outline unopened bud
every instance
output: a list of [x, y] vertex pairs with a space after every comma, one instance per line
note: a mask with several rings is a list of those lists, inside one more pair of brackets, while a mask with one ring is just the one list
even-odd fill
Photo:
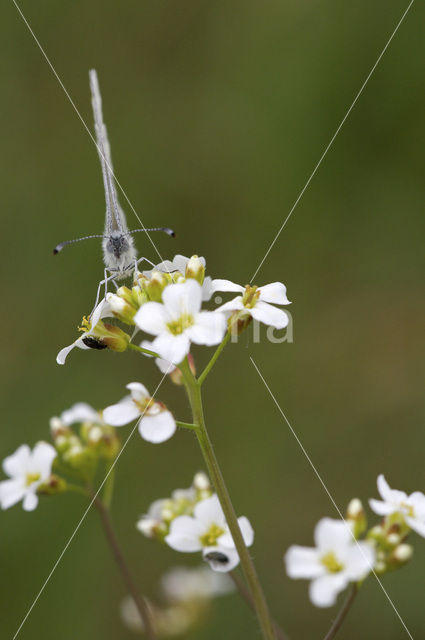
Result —
[[393, 552], [392, 557], [397, 563], [402, 564], [408, 562], [411, 558], [413, 554], [413, 546], [404, 543], [397, 546]]
[[203, 491], [211, 488], [211, 484], [209, 479], [207, 475], [203, 472], [199, 472], [195, 474], [193, 481], [193, 487], [199, 491]]
[[52, 495], [66, 491], [67, 485], [66, 480], [54, 474], [52, 474], [45, 483], [41, 484], [38, 488], [38, 493], [45, 495]]
[[203, 258], [199, 258], [197, 255], [193, 255], [189, 260], [186, 266], [185, 277], [197, 280], [199, 284], [203, 283], [205, 275], [205, 261]]
[[[134, 324], [133, 318], [137, 311], [137, 307], [133, 305], [130, 301], [122, 296], [117, 292], [121, 291], [126, 288], [130, 295], [131, 300], [131, 291], [125, 287], [121, 287], [116, 293], [108, 293], [106, 298], [111, 308], [113, 315], [123, 322], [127, 324]], [[128, 292], [124, 292], [125, 294]]]
[[353, 498], [348, 505], [346, 513], [346, 519], [352, 523], [353, 527], [353, 533], [356, 539], [366, 530], [367, 526], [367, 522], [364, 509], [361, 501], [357, 498]]
[[387, 537], [387, 541], [391, 546], [395, 546], [398, 545], [401, 541], [401, 536], [396, 533], [390, 533]]

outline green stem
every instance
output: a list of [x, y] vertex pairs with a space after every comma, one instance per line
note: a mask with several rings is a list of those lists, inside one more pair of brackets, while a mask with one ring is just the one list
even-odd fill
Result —
[[336, 635], [338, 631], [342, 625], [348, 612], [349, 611], [358, 592], [357, 584], [354, 584], [343, 605], [332, 625], [325, 637], [324, 640], [332, 640]]
[[[243, 599], [251, 609], [255, 612], [255, 604], [252, 597], [251, 593], [242, 577], [235, 571], [231, 571], [229, 575], [236, 587], [239, 593]], [[274, 630], [277, 640], [289, 640], [288, 637], [275, 620], [273, 620], [273, 624]]]
[[156, 358], [160, 358], [161, 356], [155, 352], [152, 351], [133, 344], [129, 343], [127, 348], [144, 354], [147, 355], [152, 356]]
[[228, 331], [225, 336], [223, 340], [219, 345], [213, 355], [211, 359], [201, 374], [198, 379], [198, 384], [201, 386], [207, 376], [213, 367], [216, 361], [220, 355], [222, 351], [228, 342], [231, 336], [230, 330]]
[[191, 430], [195, 430], [199, 427], [197, 425], [190, 423], [183, 422], [179, 421], [176, 421], [176, 425], [179, 427], [184, 428]]
[[238, 553], [242, 569], [252, 594], [256, 612], [262, 631], [263, 639], [268, 640], [275, 640], [273, 625], [265, 598], [254, 565], [244, 541], [237, 519], [235, 511], [226, 486], [207, 431], [204, 418], [200, 384], [191, 373], [187, 360], [185, 360], [179, 367], [182, 371], [192, 410], [194, 423], [198, 426], [195, 431], [207, 467], [218, 497]]
[[144, 633], [149, 640], [156, 640], [157, 637], [152, 624], [151, 615], [146, 599], [139, 593], [120, 548], [117, 538], [113, 529], [108, 510], [100, 499], [96, 497], [94, 503], [99, 513], [104, 532], [124, 581], [140, 615], [144, 626]]

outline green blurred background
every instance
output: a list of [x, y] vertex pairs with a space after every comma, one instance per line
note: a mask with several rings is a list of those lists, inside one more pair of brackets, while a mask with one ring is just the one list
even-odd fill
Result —
[[[281, 557], [291, 543], [311, 544], [314, 525], [321, 516], [337, 514], [249, 360], [251, 354], [341, 509], [353, 495], [366, 499], [376, 494], [375, 479], [383, 471], [394, 488], [425, 490], [423, 416], [423, 270], [425, 126], [424, 4], [414, 6], [260, 271], [257, 284], [280, 280], [287, 285], [294, 322], [294, 343], [277, 345], [245, 339], [225, 352], [206, 386], [206, 418], [238, 513], [249, 515], [257, 533], [253, 554], [273, 611], [293, 639], [322, 638], [337, 610], [317, 610], [308, 602], [307, 583], [287, 579]], [[84, 118], [92, 125], [87, 69], [98, 69], [116, 174], [145, 225], [170, 225], [178, 232], [177, 240], [155, 236], [162, 256], [204, 254], [210, 275], [248, 282], [406, 7], [407, 1], [283, 1], [191, 0], [142, 2], [22, 0], [22, 9]], [[138, 379], [153, 389], [161, 375], [148, 362], [130, 354], [73, 352], [65, 368], [54, 364], [57, 350], [74, 339], [77, 324], [90, 307], [102, 270], [100, 245], [95, 240], [69, 248], [54, 259], [51, 249], [61, 240], [102, 231], [104, 210], [102, 182], [96, 150], [10, 0], [2, 5], [0, 49], [2, 146], [2, 430], [0, 458], [12, 453], [19, 444], [48, 438], [48, 419], [80, 399], [101, 408], [121, 397], [127, 382]], [[121, 625], [118, 608], [125, 592], [93, 512], [83, 524], [19, 635], [22, 640], [128, 639], [134, 636]], [[112, 515], [139, 583], [152, 593], [163, 571], [172, 564], [197, 564], [198, 558], [181, 555], [141, 537], [134, 523], [152, 500], [189, 485], [194, 472], [203, 467], [195, 441], [189, 433], [181, 432], [160, 447], [134, 437], [120, 461]], [[86, 507], [78, 496], [44, 500], [31, 515], [17, 506], [0, 516], [0, 602], [2, 638], [11, 638]], [[368, 580], [340, 636], [346, 639], [367, 638], [403, 639], [407, 635], [374, 578]], [[414, 638], [424, 637], [423, 597], [425, 564], [425, 540], [416, 538], [414, 562], [382, 581]], [[259, 638], [255, 620], [236, 595], [217, 601], [208, 624], [189, 638]], [[182, 420], [190, 418], [183, 394], [167, 382], [160, 395]], [[140, 253], [157, 260], [147, 238], [136, 236]], [[200, 368], [209, 356], [206, 349], [194, 352]], [[126, 205], [130, 227], [140, 226]]]

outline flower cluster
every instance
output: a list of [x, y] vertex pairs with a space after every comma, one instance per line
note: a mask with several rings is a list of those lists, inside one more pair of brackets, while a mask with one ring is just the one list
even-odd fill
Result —
[[38, 494], [53, 488], [55, 480], [52, 476], [52, 465], [57, 453], [53, 446], [45, 442], [38, 442], [32, 451], [27, 444], [22, 445], [11, 455], [5, 458], [3, 462], [3, 470], [10, 479], [0, 482], [0, 504], [2, 509], [7, 509], [22, 500], [24, 510], [31, 511], [38, 506]]
[[[191, 568], [176, 567], [169, 570], [161, 577], [161, 603], [154, 605], [150, 602], [155, 630], [159, 637], [181, 637], [187, 634], [203, 621], [210, 610], [211, 604], [214, 598], [226, 595], [234, 591], [234, 586], [228, 576], [213, 572], [205, 566]], [[132, 598], [128, 595], [123, 601], [121, 607], [121, 616], [126, 626], [131, 630], [138, 633], [143, 632], [144, 628], [143, 622]]]
[[139, 531], [149, 538], [157, 539], [161, 541], [168, 535], [171, 522], [177, 517], [183, 515], [191, 515], [197, 503], [211, 496], [213, 491], [209, 480], [205, 473], [199, 471], [194, 477], [191, 486], [186, 489], [176, 489], [169, 498], [158, 499], [151, 504], [147, 513], [140, 518], [137, 524]]
[[[188, 553], [201, 551], [203, 557], [215, 571], [224, 572], [232, 570], [239, 562], [239, 557], [222, 509], [216, 494], [213, 494], [207, 477], [203, 474], [196, 474], [192, 486], [188, 489], [174, 491], [171, 498], [158, 500], [151, 505], [147, 514], [142, 517], [137, 524], [138, 528], [145, 536], [165, 541], [174, 550]], [[254, 532], [247, 518], [243, 516], [237, 519], [246, 545], [251, 546], [254, 540]]]
[[[178, 255], [171, 261], [164, 261], [149, 271], [135, 272], [132, 288], [122, 286], [114, 293], [108, 293], [88, 319], [83, 319], [81, 328], [82, 334], [74, 343], [62, 349], [57, 356], [57, 363], [64, 364], [68, 354], [73, 348], [124, 351], [131, 346], [132, 339], [140, 330], [154, 337], [151, 342], [146, 340], [141, 343], [141, 349], [158, 356], [157, 363], [163, 372], [169, 373], [189, 355], [192, 344], [210, 346], [218, 345], [229, 331], [239, 333], [246, 328], [252, 319], [281, 330], [288, 325], [288, 314], [273, 305], [289, 305], [285, 285], [277, 282], [261, 287], [247, 285], [243, 287], [228, 280], [205, 277], [205, 259], [195, 255], [190, 258]], [[236, 292], [242, 294], [212, 311], [202, 309], [203, 303], [209, 301], [214, 293], [219, 292]], [[104, 318], [114, 318], [133, 328], [132, 335], [110, 322], [104, 322]]]
[[361, 582], [371, 572], [384, 573], [402, 566], [412, 557], [412, 547], [404, 541], [412, 530], [425, 538], [425, 495], [420, 492], [414, 492], [409, 496], [404, 492], [391, 489], [385, 480], [384, 475], [379, 475], [377, 483], [382, 500], [371, 499], [369, 503], [372, 510], [383, 518], [381, 523], [371, 528], [365, 535], [365, 540], [357, 540], [367, 529], [366, 517], [361, 501], [355, 497], [348, 506], [345, 520], [322, 519], [316, 526], [314, 536], [316, 547], [311, 548], [294, 545], [289, 548], [285, 556], [286, 569], [290, 578], [310, 579], [310, 599], [317, 607], [325, 607], [333, 605], [339, 592], [345, 589], [350, 582]]

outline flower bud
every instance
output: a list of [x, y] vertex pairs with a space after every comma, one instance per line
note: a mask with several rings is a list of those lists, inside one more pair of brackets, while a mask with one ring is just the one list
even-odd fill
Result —
[[404, 564], [410, 560], [413, 555], [413, 547], [408, 544], [404, 543], [397, 546], [392, 555], [392, 559], [398, 564]]
[[399, 534], [395, 533], [390, 533], [387, 537], [387, 541], [389, 545], [393, 546], [397, 546], [401, 541], [401, 538]]
[[200, 259], [197, 255], [193, 255], [189, 260], [186, 266], [185, 277], [197, 280], [200, 285], [202, 285], [204, 280], [205, 274], [205, 259]]
[[199, 472], [195, 474], [193, 481], [193, 487], [199, 491], [204, 491], [210, 489], [211, 489], [211, 484], [209, 479], [207, 475], [203, 472]]
[[[116, 294], [114, 293], [108, 293], [106, 298], [111, 308], [113, 315], [123, 322], [130, 325], [134, 324], [133, 318], [137, 311], [137, 307], [135, 306], [124, 297], [120, 295], [118, 290]], [[125, 287], [121, 287], [120, 290], [126, 289], [130, 294], [130, 300], [131, 298], [131, 291]]]
[[44, 483], [39, 486], [37, 492], [44, 495], [54, 495], [63, 492], [67, 490], [67, 485], [66, 480], [54, 474], [51, 474], [48, 480]]
[[357, 498], [353, 498], [348, 505], [346, 513], [346, 519], [352, 523], [353, 527], [353, 533], [355, 538], [359, 538], [364, 531], [366, 530], [367, 526], [367, 522], [364, 509], [361, 501]]
[[169, 274], [158, 271], [153, 271], [150, 279], [145, 285], [145, 289], [149, 300], [158, 302], [162, 302], [162, 293], [165, 287], [172, 282], [171, 278]]
[[100, 320], [90, 335], [83, 337], [84, 344], [90, 348], [99, 349], [107, 348], [113, 351], [122, 352], [126, 350], [130, 342], [130, 336], [118, 327]]

